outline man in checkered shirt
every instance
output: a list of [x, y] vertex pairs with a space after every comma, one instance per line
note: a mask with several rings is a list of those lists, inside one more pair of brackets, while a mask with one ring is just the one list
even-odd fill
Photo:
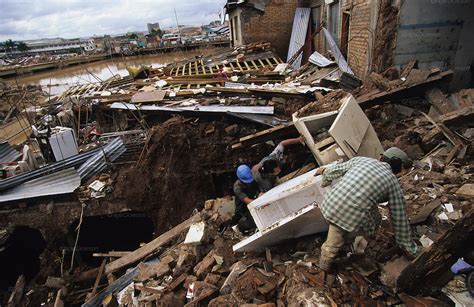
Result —
[[327, 186], [334, 180], [340, 178], [339, 182], [335, 183], [333, 189], [326, 194], [320, 208], [324, 217], [329, 224], [328, 238], [321, 248], [320, 268], [329, 271], [334, 260], [346, 241], [348, 234], [362, 231], [370, 235], [374, 235], [375, 231], [381, 220], [377, 204], [387, 201], [395, 232], [396, 241], [399, 246], [411, 254], [415, 254], [417, 247], [412, 238], [411, 231], [406, 213], [406, 207], [403, 192], [395, 174], [401, 173], [402, 166], [408, 166], [410, 162], [406, 153], [395, 147], [393, 147], [384, 152], [380, 160], [364, 157], [356, 157], [342, 163], [319, 168], [315, 174], [323, 174], [322, 185]]

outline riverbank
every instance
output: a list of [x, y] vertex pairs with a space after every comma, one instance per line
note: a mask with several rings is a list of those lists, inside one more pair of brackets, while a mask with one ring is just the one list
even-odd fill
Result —
[[212, 47], [210, 48], [204, 48], [182, 51], [134, 56], [110, 58], [98, 61], [65, 67], [59, 69], [43, 71], [4, 80], [11, 85], [30, 85], [41, 86], [43, 90], [53, 95], [59, 94], [66, 90], [71, 86], [97, 82], [101, 80], [105, 80], [115, 75], [128, 76], [126, 66], [139, 66], [143, 65], [147, 66], [158, 67], [164, 66], [170, 63], [184, 60], [192, 57], [209, 54], [215, 52], [218, 48]]
[[[52, 61], [27, 65], [17, 66], [19, 65], [12, 66], [8, 66], [0, 68], [0, 78], [6, 79], [31, 74], [52, 70], [62, 69], [62, 68], [89, 63], [100, 61], [109, 58], [119, 58], [125, 55], [121, 53], [112, 53], [110, 54], [97, 54], [66, 59], [59, 61]], [[178, 46], [171, 46], [152, 48], [144, 48], [131, 51], [125, 56], [136, 56], [149, 55], [191, 50], [214, 47], [229, 47], [229, 41], [214, 41], [216, 42], [200, 43]]]

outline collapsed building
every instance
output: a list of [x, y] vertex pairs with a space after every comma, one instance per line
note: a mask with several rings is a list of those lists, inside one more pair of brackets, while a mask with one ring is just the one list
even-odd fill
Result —
[[[158, 306], [237, 306], [247, 304], [260, 306], [370, 304], [442, 305], [470, 303], [473, 232], [473, 88], [449, 91], [454, 71], [424, 66], [414, 58], [407, 63], [365, 76], [353, 71], [350, 54], [346, 60], [335, 43], [305, 59], [306, 39], [299, 48], [290, 48], [286, 62], [267, 43], [252, 43], [207, 56], [197, 57], [156, 69], [148, 67], [131, 68], [129, 77], [116, 76], [102, 82], [74, 86], [54, 97], [32, 89], [2, 85], [1, 100], [9, 102], [0, 131], [3, 178], [0, 183], [2, 302], [7, 305]], [[359, 236], [345, 248], [334, 276], [327, 281], [317, 264], [328, 227], [318, 208], [326, 192], [314, 175], [316, 167], [362, 155], [375, 158], [392, 145], [403, 149], [415, 163], [408, 173], [399, 179], [404, 191], [411, 231], [420, 251], [416, 258], [407, 260], [396, 246], [386, 203], [377, 206], [383, 220], [374, 238]], [[258, 229], [247, 237], [225, 226], [235, 210], [232, 188], [238, 164], [255, 165], [282, 139], [303, 135], [306, 145], [288, 148], [280, 184], [250, 204], [249, 208]], [[320, 35], [333, 42], [332, 32], [323, 28]]]

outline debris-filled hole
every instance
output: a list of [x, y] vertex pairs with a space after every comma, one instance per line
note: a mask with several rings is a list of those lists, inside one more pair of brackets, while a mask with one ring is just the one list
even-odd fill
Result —
[[[76, 250], [76, 253], [84, 263], [93, 266], [101, 265], [102, 257], [94, 257], [93, 253], [106, 253], [110, 251], [132, 251], [138, 248], [140, 243], [152, 241], [154, 226], [152, 220], [143, 213], [134, 211], [128, 211], [115, 214], [85, 217], [81, 224], [79, 238]], [[75, 238], [76, 234], [76, 230], [79, 220], [71, 225], [70, 230], [71, 234]]]
[[46, 242], [39, 230], [24, 226], [17, 226], [11, 229], [3, 230], [0, 233], [0, 273], [1, 271], [0, 286], [0, 290], [7, 290], [15, 285], [17, 278], [23, 274], [28, 281], [33, 278], [39, 273], [40, 267], [40, 255], [46, 246]]

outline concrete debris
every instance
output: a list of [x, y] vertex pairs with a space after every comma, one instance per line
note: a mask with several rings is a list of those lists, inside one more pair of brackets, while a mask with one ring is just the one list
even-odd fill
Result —
[[[25, 105], [40, 107], [23, 111], [21, 103], [0, 112], [4, 122], [0, 129], [5, 160], [2, 164], [0, 227], [0, 255], [6, 259], [0, 268], [6, 274], [1, 305], [54, 303], [68, 305], [96, 306], [102, 304], [188, 306], [411, 305], [436, 305], [450, 300], [463, 303], [465, 290], [455, 291], [449, 269], [460, 257], [473, 264], [472, 255], [465, 247], [472, 246], [473, 192], [473, 88], [447, 93], [441, 85], [453, 72], [421, 68], [414, 62], [380, 72], [370, 69], [362, 82], [353, 72], [360, 70], [342, 45], [340, 50], [329, 30], [321, 29], [330, 52], [316, 53], [309, 45], [319, 31], [308, 28], [310, 9], [304, 8], [295, 16], [290, 57], [295, 65], [283, 62], [268, 43], [253, 43], [159, 67], [129, 67], [130, 77], [115, 77], [96, 83], [74, 86], [45, 102], [45, 92], [0, 83], [2, 101], [11, 103], [24, 97]], [[323, 271], [319, 261], [329, 225], [324, 216], [324, 199], [339, 182], [323, 187], [322, 167], [361, 156], [379, 159], [384, 150], [393, 146], [406, 152], [405, 170], [398, 178], [403, 191], [410, 232], [419, 250], [411, 259], [397, 247], [390, 201], [377, 198], [373, 210], [381, 221], [374, 234], [350, 233], [331, 271]], [[239, 203], [240, 195], [232, 196], [238, 166], [248, 164], [253, 181], [265, 170], [265, 159], [279, 143], [285, 150], [271, 153], [278, 156], [274, 187]], [[242, 220], [256, 223], [248, 232], [239, 228]], [[306, 146], [287, 146], [284, 141], [293, 138]], [[364, 197], [357, 191], [351, 191], [342, 199]], [[250, 6], [265, 7], [266, 1], [253, 1]], [[33, 273], [23, 264], [38, 264]], [[51, 139], [54, 129], [65, 133]], [[12, 261], [23, 265], [13, 270]]]

